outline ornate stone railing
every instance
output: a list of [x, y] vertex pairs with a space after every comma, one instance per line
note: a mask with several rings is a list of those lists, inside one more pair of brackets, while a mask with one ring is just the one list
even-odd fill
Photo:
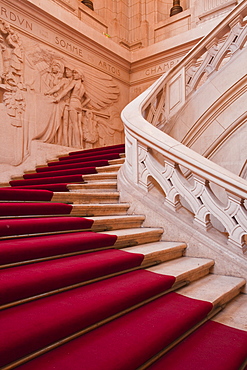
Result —
[[208, 231], [212, 226], [212, 219], [216, 218], [223, 227], [223, 231], [227, 236], [229, 246], [234, 246], [239, 251], [246, 252], [247, 218], [246, 202], [247, 194], [247, 185], [246, 181], [198, 154], [180, 143], [160, 130], [165, 128], [166, 122], [180, 110], [192, 95], [207, 79], [211, 75], [215, 73], [226, 63], [230, 63], [231, 58], [242, 50], [245, 46], [247, 38], [247, 27], [245, 19], [247, 12], [247, 4], [245, 0], [237, 6], [214, 30], [197, 44], [174, 68], [164, 75], [123, 110], [122, 117], [125, 125], [126, 139], [126, 160], [123, 170], [129, 181], [148, 192], [157, 182], [164, 192], [164, 203], [176, 213], [181, 206], [186, 208], [194, 215], [194, 223]]

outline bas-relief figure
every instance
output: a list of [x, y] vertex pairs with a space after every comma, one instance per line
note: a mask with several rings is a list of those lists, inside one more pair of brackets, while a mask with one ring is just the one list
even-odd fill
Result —
[[[48, 86], [52, 87], [43, 93], [48, 97], [47, 104], [52, 104], [53, 106], [51, 113], [46, 125], [41, 133], [36, 136], [36, 139], [46, 142], [78, 148], [89, 148], [112, 143], [118, 143], [122, 141], [123, 126], [115, 118], [116, 114], [114, 104], [118, 101], [119, 95], [119, 88], [114, 82], [112, 78], [98, 71], [92, 72], [85, 67], [83, 72], [80, 67], [67, 65], [65, 61], [62, 67], [60, 62], [53, 61], [52, 68], [52, 73], [56, 72], [56, 76]], [[114, 118], [115, 125], [111, 120], [111, 117]], [[63, 71], [59, 71], [59, 64]], [[118, 111], [119, 120], [121, 118]], [[56, 69], [53, 67], [57, 65]]]
[[13, 30], [7, 22], [0, 20], [0, 93], [1, 91], [0, 102], [4, 104], [11, 125], [14, 129], [14, 135], [20, 137], [18, 148], [15, 148], [20, 152], [16, 162], [20, 162], [28, 154], [28, 128], [26, 122], [24, 122], [24, 113], [26, 106], [25, 93], [26, 89], [24, 81], [24, 66], [25, 54], [23, 45], [18, 33]]
[[86, 65], [77, 65], [55, 52], [44, 48], [37, 44], [24, 48], [18, 32], [13, 31], [7, 22], [0, 20], [0, 101], [4, 106], [12, 126], [19, 130], [17, 136], [21, 146], [14, 149], [20, 153], [10, 163], [16, 165], [23, 162], [29, 154], [31, 141], [36, 140], [46, 143], [78, 148], [91, 148], [103, 145], [119, 143], [123, 141], [123, 126], [118, 109], [116, 105], [120, 97], [119, 87], [111, 77]]

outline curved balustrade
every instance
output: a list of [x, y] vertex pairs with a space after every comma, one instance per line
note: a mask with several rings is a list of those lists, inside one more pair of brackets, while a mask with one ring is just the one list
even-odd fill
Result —
[[123, 169], [128, 180], [148, 192], [153, 185], [152, 178], [160, 185], [165, 194], [165, 205], [175, 212], [182, 206], [188, 209], [194, 216], [194, 222], [207, 230], [212, 227], [212, 220], [214, 216], [224, 227], [224, 231], [228, 236], [228, 244], [235, 246], [246, 252], [247, 218], [246, 202], [247, 194], [247, 181], [237, 176], [193, 151], [161, 131], [172, 116], [176, 115], [197, 88], [204, 83], [208, 77], [217, 71], [234, 56], [244, 48], [247, 40], [247, 23], [245, 19], [247, 12], [247, 5], [246, 0], [237, 6], [211, 33], [204, 38], [171, 70], [165, 74], [148, 89], [125, 108], [122, 113], [126, 134], [126, 161]]

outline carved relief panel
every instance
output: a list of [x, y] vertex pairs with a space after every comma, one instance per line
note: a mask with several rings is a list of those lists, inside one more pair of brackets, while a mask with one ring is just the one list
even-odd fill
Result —
[[81, 63], [61, 53], [38, 42], [28, 41], [15, 31], [9, 23], [0, 19], [0, 106], [2, 114], [1, 135], [2, 140], [14, 141], [15, 155], [4, 158], [4, 154], [0, 152], [1, 162], [17, 165], [23, 162], [30, 154], [30, 146], [33, 139], [45, 143], [76, 148], [90, 148], [123, 142], [123, 126], [120, 116], [121, 109], [120, 96], [120, 87], [113, 77], [87, 64]]

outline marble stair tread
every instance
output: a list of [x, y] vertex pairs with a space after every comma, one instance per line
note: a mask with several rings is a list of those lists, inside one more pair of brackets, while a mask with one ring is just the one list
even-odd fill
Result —
[[88, 217], [88, 218], [93, 220], [94, 222], [91, 228], [93, 230], [91, 231], [109, 230], [124, 229], [132, 227], [141, 227], [142, 224], [145, 219], [145, 216], [141, 215], [121, 215], [119, 216], [104, 216]]
[[114, 248], [121, 248], [131, 246], [135, 246], [135, 245], [148, 243], [155, 242], [159, 241], [162, 235], [164, 230], [161, 228], [148, 228], [142, 227], [144, 228], [123, 229], [110, 231], [104, 231], [104, 234], [112, 235], [116, 235], [117, 239], [114, 245]]
[[125, 162], [125, 158], [121, 158], [117, 159], [113, 159], [109, 160], [108, 159], [109, 165], [116, 165], [121, 164], [121, 165]]
[[85, 203], [117, 203], [119, 199], [119, 193], [117, 192], [88, 192], [84, 194], [80, 192], [75, 192], [69, 191], [71, 192], [55, 192], [52, 197], [51, 202], [59, 202], [74, 203], [78, 204]]
[[245, 279], [241, 278], [229, 276], [217, 275], [211, 274], [197, 281], [193, 282], [186, 287], [181, 288], [176, 292], [188, 297], [196, 299], [210, 302], [216, 307], [223, 306], [232, 299], [238, 295], [245, 284]]
[[121, 168], [122, 164], [116, 164], [112, 165], [104, 166], [100, 167], [96, 167], [96, 169], [97, 173], [108, 172], [112, 172], [116, 171], [116, 172]]
[[186, 244], [182, 242], [175, 242], [159, 241], [157, 242], [152, 242], [145, 244], [141, 244], [136, 246], [128, 247], [123, 248], [122, 250], [132, 253], [140, 253], [144, 255], [145, 257], [145, 263], [147, 263], [149, 258], [150, 260], [151, 258], [152, 262], [154, 257], [159, 263], [162, 262], [173, 259], [178, 258], [182, 256], [186, 248]]
[[71, 212], [70, 215], [75, 216], [82, 216], [87, 217], [94, 216], [115, 215], [121, 215], [126, 214], [127, 211], [129, 207], [129, 204], [125, 203], [107, 204], [93, 204], [89, 203], [91, 204], [74, 204]]
[[176, 279], [176, 283], [179, 283], [183, 281], [191, 282], [196, 280], [208, 274], [210, 270], [214, 266], [214, 261], [210, 259], [203, 258], [189, 257], [183, 257], [178, 259], [172, 260], [168, 262], [163, 263], [157, 266], [152, 267], [146, 270], [163, 275], [173, 275]]
[[226, 306], [224, 310], [217, 314], [212, 320], [219, 323], [238, 329], [242, 330], [247, 331], [247, 295], [245, 294], [240, 294], [235, 298]]
[[84, 184], [85, 183], [90, 183], [96, 181], [100, 181], [107, 182], [118, 179], [117, 178], [117, 171], [115, 171], [110, 172], [100, 172], [95, 174], [91, 174], [83, 175]]
[[95, 181], [95, 182], [79, 184], [70, 184], [67, 186], [69, 190], [70, 191], [84, 193], [91, 192], [89, 193], [96, 192], [100, 192], [100, 191], [104, 192], [108, 191], [111, 192], [115, 190], [117, 190], [117, 181], [113, 181], [105, 182]]

